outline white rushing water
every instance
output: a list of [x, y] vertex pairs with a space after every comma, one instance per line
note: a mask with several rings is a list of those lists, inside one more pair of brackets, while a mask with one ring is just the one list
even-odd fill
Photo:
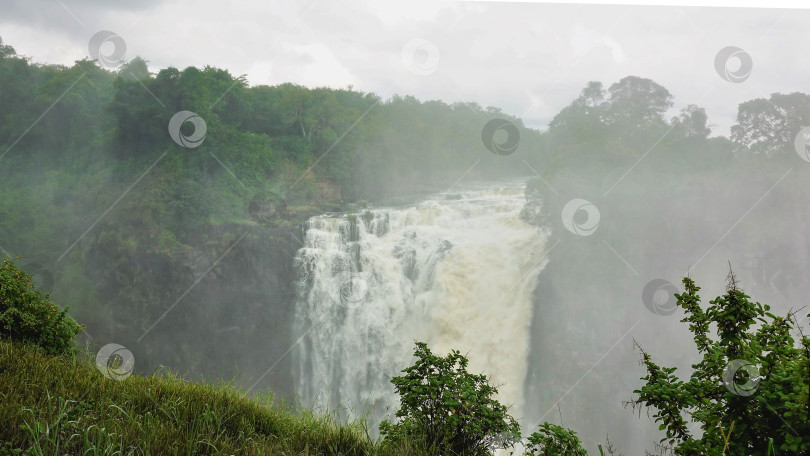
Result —
[[546, 234], [522, 221], [518, 216], [525, 200], [522, 183], [486, 186], [432, 196], [411, 207], [377, 208], [352, 215], [321, 216], [310, 219], [304, 246], [297, 254], [300, 294], [296, 310], [296, 332], [301, 341], [296, 347], [295, 374], [298, 393], [304, 404], [332, 411], [343, 410], [343, 416], [358, 416], [368, 412], [372, 433], [381, 419], [393, 415], [399, 406], [390, 379], [412, 363], [414, 341], [425, 341], [435, 354], [444, 355], [454, 348], [470, 357], [469, 371], [488, 374], [492, 384], [500, 385], [499, 400], [512, 407], [509, 412], [518, 419], [523, 417], [523, 394], [529, 347], [533, 289], [545, 264]]

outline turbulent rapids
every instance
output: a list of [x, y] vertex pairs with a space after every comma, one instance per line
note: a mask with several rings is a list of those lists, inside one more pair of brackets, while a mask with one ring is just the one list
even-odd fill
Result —
[[323, 215], [310, 219], [304, 246], [297, 254], [299, 297], [296, 310], [295, 376], [298, 394], [304, 403], [355, 417], [367, 412], [372, 429], [387, 415], [393, 415], [399, 405], [389, 380], [410, 364], [414, 340], [425, 341], [437, 355], [457, 349], [470, 357], [470, 372], [485, 372], [500, 389], [499, 400], [512, 407], [509, 412], [518, 419], [522, 417], [523, 388], [526, 375], [533, 288], [545, 264], [546, 234], [520, 220], [519, 213], [525, 200], [521, 183], [470, 188], [459, 192], [438, 194], [410, 207], [380, 208], [349, 215]]

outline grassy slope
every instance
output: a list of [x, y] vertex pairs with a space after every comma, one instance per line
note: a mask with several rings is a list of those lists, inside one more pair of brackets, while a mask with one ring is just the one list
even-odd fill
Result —
[[0, 340], [0, 455], [15, 454], [12, 449], [32, 450], [28, 454], [60, 455], [69, 454], [133, 454], [172, 455], [176, 454], [297, 455], [313, 454], [374, 455], [409, 454], [403, 450], [384, 449], [368, 440], [362, 424], [340, 425], [329, 417], [317, 415], [310, 411], [294, 411], [273, 401], [271, 397], [248, 399], [230, 385], [210, 385], [191, 383], [175, 377], [132, 376], [123, 381], [106, 379], [90, 360], [49, 356], [34, 348]]

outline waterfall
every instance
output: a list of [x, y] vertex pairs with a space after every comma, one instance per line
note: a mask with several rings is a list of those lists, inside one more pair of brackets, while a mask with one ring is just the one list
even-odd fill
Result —
[[297, 344], [294, 361], [296, 392], [304, 404], [354, 417], [366, 414], [373, 433], [380, 420], [393, 415], [399, 406], [390, 379], [412, 363], [414, 341], [425, 341], [435, 354], [444, 356], [453, 348], [470, 357], [469, 371], [488, 374], [491, 384], [500, 385], [499, 398], [517, 420], [523, 417], [523, 394], [529, 348], [533, 288], [545, 264], [546, 234], [522, 221], [518, 215], [525, 201], [522, 184], [498, 184], [466, 189], [460, 192], [437, 194], [409, 207], [377, 208], [355, 214], [325, 215], [310, 218], [303, 248], [296, 254], [299, 294], [295, 318]]

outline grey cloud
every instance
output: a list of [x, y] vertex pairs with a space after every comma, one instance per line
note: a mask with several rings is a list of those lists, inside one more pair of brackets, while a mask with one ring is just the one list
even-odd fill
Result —
[[[790, 44], [808, 42], [810, 32], [804, 26], [810, 11], [509, 3], [422, 2], [394, 4], [357, 0], [335, 3], [266, 3], [258, 0], [232, 4], [210, 0], [188, 3], [180, 0], [99, 2], [90, 0], [14, 1], [6, 2], [0, 22], [0, 36], [19, 51], [37, 60], [68, 64], [87, 55], [87, 42], [94, 33], [103, 28], [119, 33], [127, 42], [127, 59], [139, 55], [150, 61], [154, 69], [167, 66], [212, 65], [226, 68], [234, 74], [246, 74], [252, 84], [274, 84], [289, 81], [307, 84], [342, 86], [349, 81], [358, 89], [389, 95], [396, 93], [449, 102], [474, 101], [483, 106], [499, 106], [509, 113], [524, 116], [528, 125], [542, 128], [592, 80], [602, 81], [606, 87], [629, 74], [650, 78], [669, 89], [675, 98], [675, 111], [693, 102], [707, 109], [716, 134], [728, 134], [738, 103], [775, 92], [807, 91], [804, 84], [810, 74]], [[740, 85], [723, 81], [714, 70], [714, 58], [717, 51], [733, 44], [751, 53], [754, 67], [750, 78]], [[436, 71], [424, 76], [411, 74], [399, 58], [403, 45], [414, 38], [431, 41], [441, 53]], [[53, 49], [53, 39], [64, 40], [61, 53]]]

